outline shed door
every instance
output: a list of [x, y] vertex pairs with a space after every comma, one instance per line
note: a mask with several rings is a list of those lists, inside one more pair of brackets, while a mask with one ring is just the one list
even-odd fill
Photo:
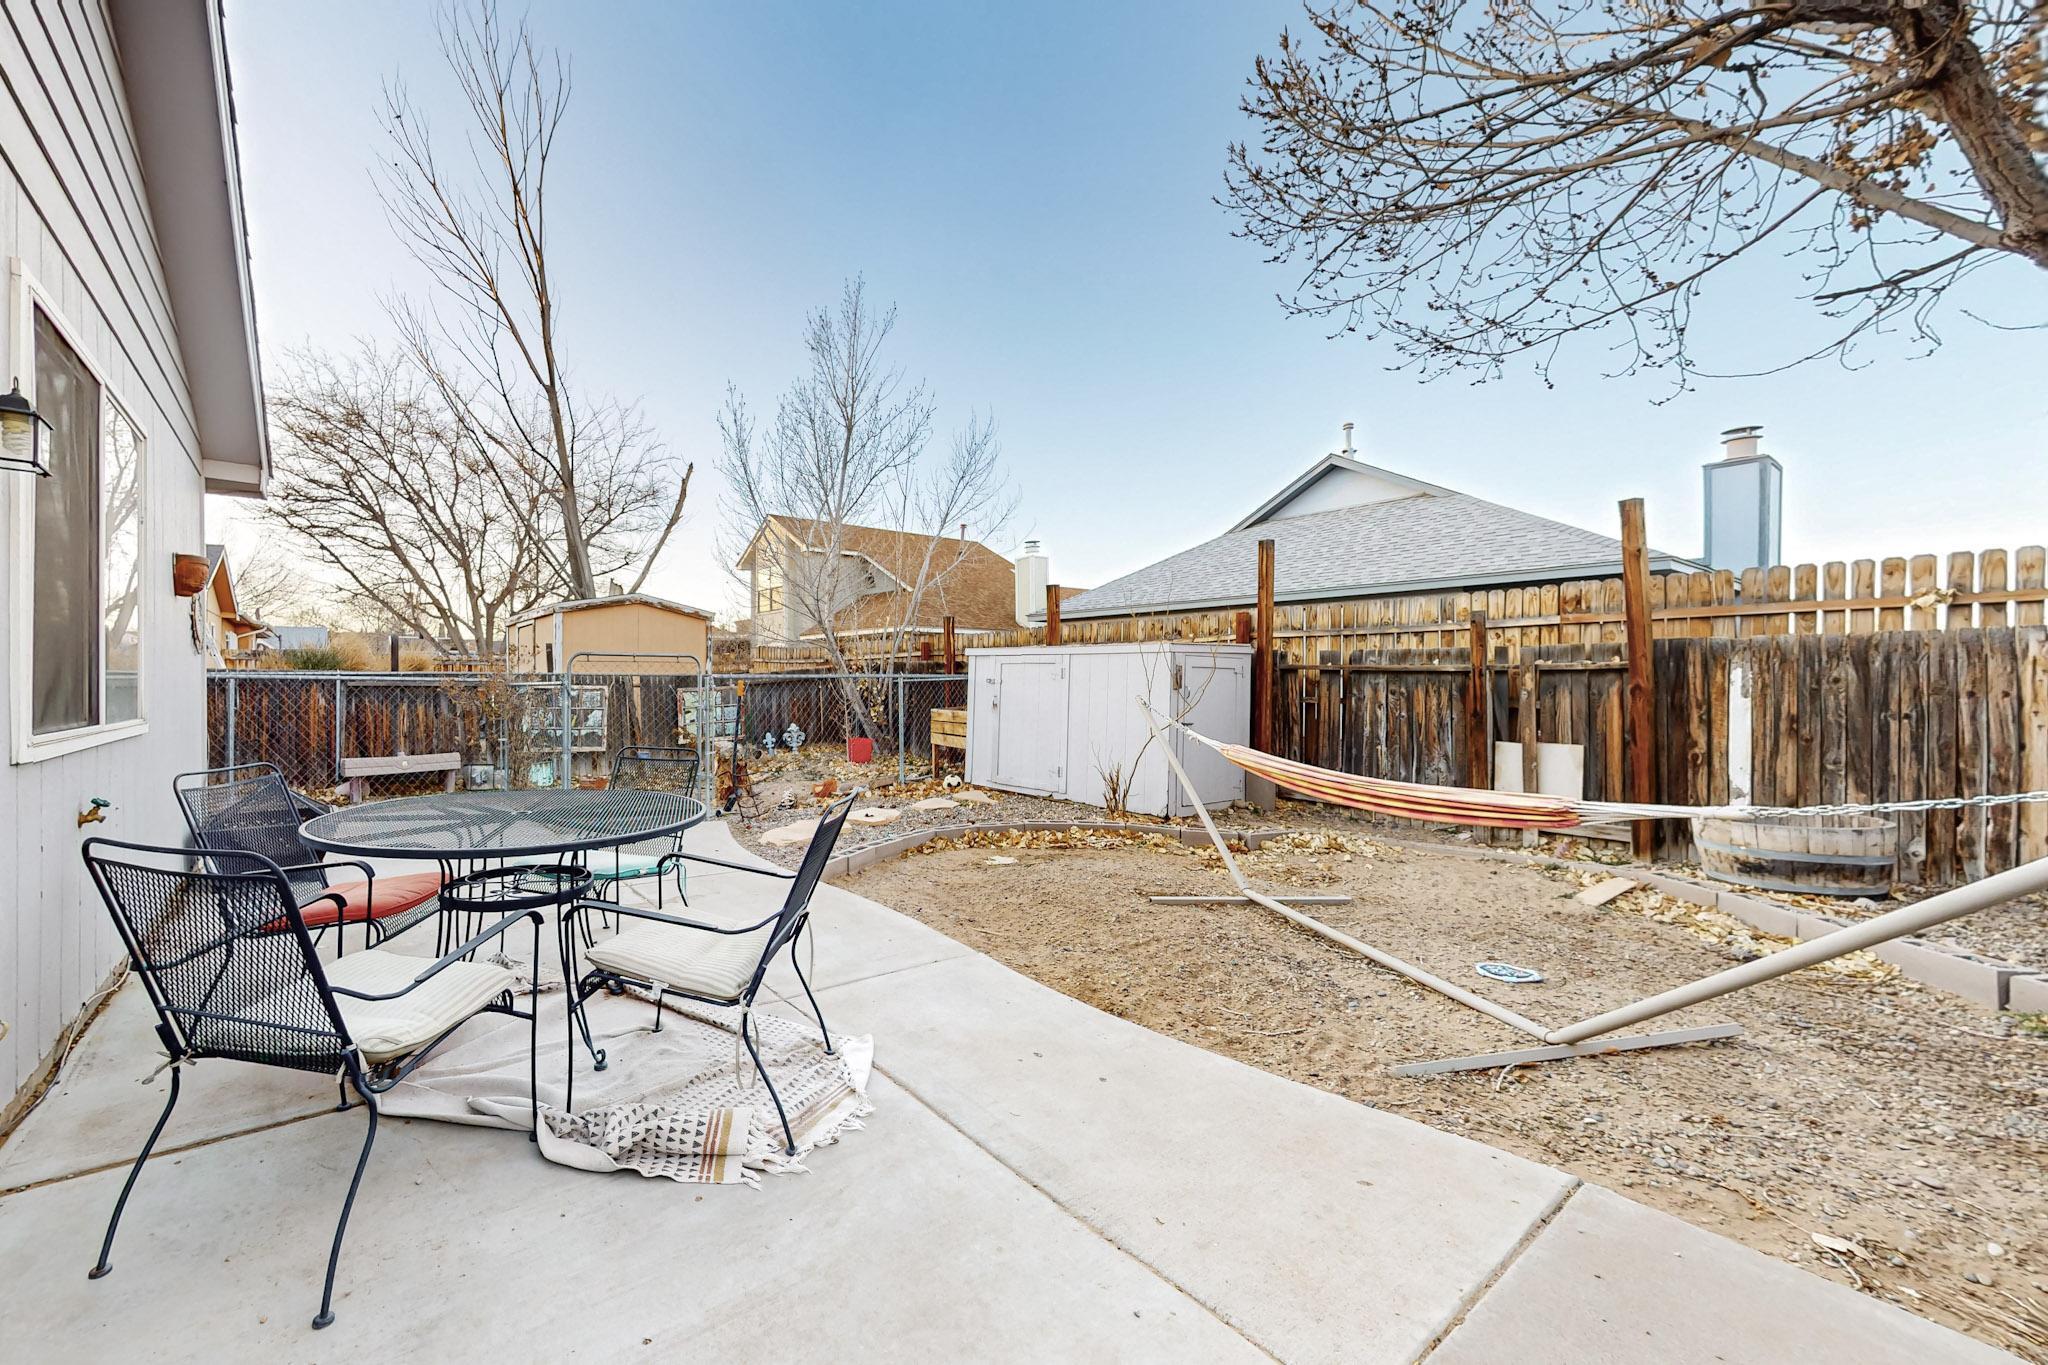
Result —
[[1064, 764], [1067, 745], [1067, 669], [1064, 659], [1023, 657], [997, 659], [995, 685], [990, 694], [991, 719], [995, 735], [994, 784], [1005, 789], [1048, 795], [1064, 790]]
[[[1239, 655], [1215, 656], [1191, 650], [1174, 653], [1172, 675], [1181, 689], [1172, 702], [1174, 714], [1189, 727], [1221, 743], [1246, 743], [1249, 659]], [[1209, 747], [1174, 734], [1175, 750], [1206, 806], [1222, 804], [1243, 797], [1243, 772]], [[1174, 817], [1193, 814], [1193, 806], [1177, 779], [1171, 783], [1168, 813]]]

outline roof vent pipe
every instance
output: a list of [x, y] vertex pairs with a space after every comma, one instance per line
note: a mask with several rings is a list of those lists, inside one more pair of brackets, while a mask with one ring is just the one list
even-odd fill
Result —
[[1761, 425], [1748, 425], [1727, 429], [1721, 435], [1724, 459], [1732, 460], [1755, 458], [1760, 452]]
[[1354, 423], [1347, 421], [1342, 424], [1344, 439], [1342, 453], [1346, 458], [1354, 457], [1356, 453], [1353, 443], [1353, 437]]

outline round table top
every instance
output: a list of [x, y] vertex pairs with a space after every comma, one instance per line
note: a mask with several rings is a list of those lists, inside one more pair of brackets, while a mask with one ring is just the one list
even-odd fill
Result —
[[306, 843], [317, 849], [356, 856], [408, 859], [487, 857], [533, 857], [612, 847], [674, 834], [703, 821], [709, 812], [704, 800], [669, 791], [629, 789], [581, 790], [538, 789], [452, 793], [385, 800], [339, 809], [307, 821], [299, 831]]

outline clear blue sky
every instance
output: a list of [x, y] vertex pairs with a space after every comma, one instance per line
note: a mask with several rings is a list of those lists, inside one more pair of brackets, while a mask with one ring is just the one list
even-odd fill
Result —
[[[1390, 354], [1283, 316], [1273, 297], [1289, 283], [1217, 208], [1226, 144], [1247, 131], [1236, 105], [1253, 58], [1300, 16], [1294, 3], [868, 5], [533, 4], [536, 34], [572, 55], [576, 88], [555, 169], [553, 247], [565, 280], [567, 351], [584, 384], [639, 398], [670, 450], [699, 462], [690, 515], [649, 586], [680, 599], [727, 607], [730, 587], [717, 562], [716, 406], [729, 379], [765, 409], [798, 369], [800, 321], [857, 272], [901, 311], [894, 358], [936, 389], [948, 425], [992, 408], [1023, 503], [1001, 550], [1032, 533], [1045, 539], [1058, 582], [1094, 584], [1220, 531], [1336, 443], [1347, 419], [1366, 458], [1426, 479], [1611, 533], [1619, 497], [1646, 496], [1653, 543], [1680, 554], [1700, 548], [1700, 468], [1722, 427], [1757, 422], [1786, 468], [1786, 554], [1796, 560], [2011, 546], [2048, 540], [2048, 333], [1992, 331], [1955, 315], [1931, 360], [1883, 346], [1860, 371], [1821, 363], [1769, 378], [1711, 382], [1672, 399], [1668, 379], [1610, 380], [1599, 341], [1580, 345], [1545, 384], [1525, 372], [1479, 387], [1389, 371]], [[380, 82], [401, 72], [430, 110], [448, 102], [427, 4], [227, 3], [260, 325], [267, 353], [384, 334], [379, 293], [422, 287], [370, 189]], [[1794, 262], [1768, 262], [1717, 296], [1702, 339], [1728, 367], [1781, 358], [1811, 322]], [[2048, 317], [2048, 276], [2014, 265], [1978, 296], [2004, 320]]]

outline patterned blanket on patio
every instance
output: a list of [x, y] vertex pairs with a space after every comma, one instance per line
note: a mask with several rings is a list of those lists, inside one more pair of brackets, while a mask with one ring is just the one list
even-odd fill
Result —
[[[803, 1155], [862, 1125], [873, 1045], [869, 1039], [834, 1036], [835, 1053], [825, 1053], [814, 1025], [754, 1011], [757, 1046], [788, 1114], [798, 1153], [785, 1156], [782, 1129], [767, 1091], [754, 1076], [738, 1034], [738, 1011], [670, 999], [658, 1012], [649, 995], [597, 996], [588, 1003], [590, 1024], [608, 1067], [596, 1072], [580, 1038], [573, 1044], [576, 1070], [573, 1113], [564, 1107], [569, 1022], [559, 982], [546, 982], [537, 998], [541, 1009], [538, 1066], [541, 1111], [540, 1152], [550, 1161], [594, 1172], [628, 1171], [690, 1183], [757, 1183], [761, 1174], [803, 1169]], [[470, 1022], [382, 1100], [386, 1114], [519, 1129], [530, 1128], [526, 1023], [488, 1014]]]

